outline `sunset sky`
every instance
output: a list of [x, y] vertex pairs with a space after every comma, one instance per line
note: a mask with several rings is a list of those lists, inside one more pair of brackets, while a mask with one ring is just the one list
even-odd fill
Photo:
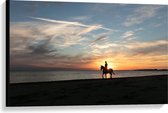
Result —
[[167, 19], [168, 13], [168, 6], [158, 5], [139, 5], [117, 4], [99, 4], [77, 3], [47, 2], [31, 2], [11, 1], [10, 4], [10, 66], [19, 68], [26, 67], [60, 68], [87, 69], [99, 69], [100, 65], [104, 65], [104, 61], [108, 61], [109, 67], [119, 70], [152, 68], [156, 68], [160, 69], [168, 67], [168, 23]]

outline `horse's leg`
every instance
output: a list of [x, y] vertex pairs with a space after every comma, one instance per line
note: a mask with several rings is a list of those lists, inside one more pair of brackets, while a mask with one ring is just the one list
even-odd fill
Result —
[[105, 78], [107, 78], [107, 74], [105, 72]]
[[112, 80], [112, 73], [110, 73], [110, 77]]
[[104, 73], [102, 73], [102, 79], [104, 79], [104, 75], [103, 77]]

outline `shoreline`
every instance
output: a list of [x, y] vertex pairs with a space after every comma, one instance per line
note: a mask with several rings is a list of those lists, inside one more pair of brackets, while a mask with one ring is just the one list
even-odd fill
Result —
[[[12, 82], [8, 84], [23, 84], [36, 83], [44, 83], [57, 82], [61, 82], [74, 81], [81, 81], [85, 80], [83, 81], [92, 80], [102, 80], [102, 78], [95, 78], [91, 79], [87, 78], [89, 79], [77, 79], [63, 80], [58, 80], [54, 81], [56, 80], [50, 81], [41, 81], [27, 82]], [[134, 76], [129, 77], [131, 76], [120, 76], [116, 77], [114, 74], [112, 79], [116, 79], [127, 78], [137, 78], [142, 77], [146, 77], [150, 76], [148, 77], [152, 76], [150, 77], [155, 76], [167, 76], [168, 74], [164, 74], [160, 75], [148, 75]], [[109, 78], [104, 78], [107, 79], [111, 79]]]
[[40, 82], [24, 83], [15, 83], [9, 84], [7, 99], [7, 106], [54, 106], [59, 105], [57, 106], [64, 105], [107, 105], [130, 104], [166, 104], [167, 102], [167, 79], [168, 75], [157, 75], [159, 76], [154, 75], [154, 76], [132, 77], [125, 78], [105, 79], [90, 79], [59, 81]]

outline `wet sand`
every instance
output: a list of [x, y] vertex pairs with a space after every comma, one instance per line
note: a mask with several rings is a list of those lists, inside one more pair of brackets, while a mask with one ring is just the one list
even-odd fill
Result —
[[45, 106], [68, 105], [103, 105], [126, 104], [166, 104], [167, 102], [167, 79], [168, 75], [157, 75], [159, 76], [154, 75], [156, 76], [137, 77], [125, 78], [103, 79], [76, 80], [64, 81], [48, 82], [26, 83], [10, 84], [8, 89], [7, 102], [7, 106]]

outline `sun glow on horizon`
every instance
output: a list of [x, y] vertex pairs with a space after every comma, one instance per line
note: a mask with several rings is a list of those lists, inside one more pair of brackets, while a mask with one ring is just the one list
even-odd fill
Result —
[[108, 65], [108, 69], [111, 69], [109, 68], [114, 69], [118, 69], [118, 68], [114, 62], [113, 63], [112, 59], [108, 58], [104, 59], [98, 59], [94, 61], [91, 67], [95, 68], [96, 70], [98, 66], [99, 67], [102, 66], [100, 65], [105, 66], [105, 61], [107, 61]]

